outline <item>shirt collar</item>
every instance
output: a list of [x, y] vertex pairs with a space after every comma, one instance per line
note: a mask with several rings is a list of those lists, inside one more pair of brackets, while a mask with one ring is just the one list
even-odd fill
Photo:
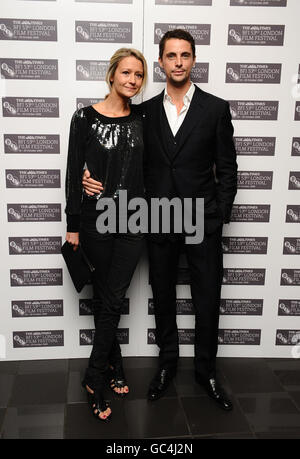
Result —
[[[193, 82], [192, 81], [189, 89], [185, 95], [183, 99], [185, 105], [191, 104], [190, 103], [193, 97], [195, 90], [195, 86]], [[167, 92], [167, 88], [165, 88], [164, 93], [164, 101], [168, 101], [172, 103], [172, 99], [171, 98], [168, 94]]]

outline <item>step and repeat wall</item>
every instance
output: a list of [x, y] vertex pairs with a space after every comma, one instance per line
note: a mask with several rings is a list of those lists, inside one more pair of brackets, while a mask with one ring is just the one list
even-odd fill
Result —
[[[143, 51], [149, 64], [149, 85], [136, 102], [150, 98], [163, 90], [166, 76], [158, 64], [158, 42], [166, 31], [178, 27], [188, 30], [196, 40], [197, 63], [192, 74], [193, 81], [203, 89], [229, 101], [233, 120], [238, 158], [238, 189], [230, 225], [225, 225], [223, 235], [224, 266], [219, 337], [219, 356], [272, 357], [299, 357], [300, 322], [300, 57], [298, 33], [300, 4], [297, 0], [1, 0], [0, 19], [1, 124], [0, 128], [1, 168], [1, 225], [0, 229], [1, 259], [0, 358], [11, 360], [89, 357], [94, 331], [90, 305], [91, 285], [77, 295], [59, 251], [65, 237], [64, 184], [70, 119], [75, 110], [103, 99], [108, 92], [104, 79], [109, 57], [120, 47], [134, 47]], [[125, 356], [157, 356], [152, 296], [145, 250], [127, 295], [118, 335]], [[189, 272], [183, 253], [178, 271], [178, 323], [182, 356], [193, 356], [194, 321], [189, 284]]]

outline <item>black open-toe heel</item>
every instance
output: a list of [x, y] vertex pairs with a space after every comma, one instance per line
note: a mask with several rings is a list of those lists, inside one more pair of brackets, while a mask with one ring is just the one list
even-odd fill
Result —
[[116, 365], [111, 368], [110, 369], [109, 373], [110, 387], [114, 394], [118, 395], [117, 396], [122, 398], [126, 396], [130, 392], [126, 392], [120, 393], [115, 390], [116, 389], [121, 389], [127, 386], [128, 388], [128, 385], [124, 372], [122, 365]]
[[[112, 413], [107, 416], [108, 417], [102, 418], [101, 419], [100, 415], [109, 408], [109, 404], [104, 400], [102, 393], [98, 390], [94, 390], [88, 386], [85, 381], [82, 382], [82, 387], [86, 390], [88, 402], [93, 414], [97, 419], [101, 421], [106, 422], [110, 421], [112, 416]], [[88, 387], [93, 391], [93, 393], [89, 392], [87, 388]]]

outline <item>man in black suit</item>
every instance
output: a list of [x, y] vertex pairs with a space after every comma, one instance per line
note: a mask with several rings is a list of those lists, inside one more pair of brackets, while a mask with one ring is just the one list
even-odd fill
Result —
[[221, 408], [228, 411], [232, 409], [232, 404], [217, 380], [216, 373], [216, 358], [218, 342], [218, 330], [220, 297], [223, 269], [223, 261], [221, 240], [223, 223], [229, 223], [232, 206], [237, 188], [237, 167], [229, 103], [201, 90], [191, 82], [190, 77], [195, 61], [195, 43], [193, 37], [186, 31], [178, 29], [166, 33], [160, 41], [159, 62], [166, 75], [166, 89], [159, 95], [143, 103], [141, 107], [144, 119], [145, 151], [145, 186], [147, 199], [156, 198], [204, 198], [204, 240], [198, 244], [186, 244], [184, 234], [161, 234], [148, 236], [150, 279], [153, 293], [156, 328], [156, 342], [160, 348], [159, 359], [159, 367], [149, 387], [148, 400], [153, 401], [159, 399], [165, 392], [175, 374], [179, 355], [179, 344], [176, 317], [176, 287], [179, 256], [183, 245], [185, 250], [190, 272], [191, 293], [195, 312], [195, 356], [194, 360], [196, 381], [203, 386], [210, 397], [214, 399]]

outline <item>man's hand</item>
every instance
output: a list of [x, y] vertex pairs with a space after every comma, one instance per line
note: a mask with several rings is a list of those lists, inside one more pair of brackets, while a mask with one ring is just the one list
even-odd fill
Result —
[[84, 190], [87, 195], [92, 196], [95, 194], [100, 194], [103, 190], [104, 189], [101, 182], [99, 182], [95, 180], [90, 177], [90, 172], [86, 169], [83, 174], [82, 183]]
[[69, 244], [73, 245], [73, 249], [74, 251], [77, 250], [79, 243], [79, 232], [74, 233], [70, 232], [67, 232], [66, 235], [66, 240]]

